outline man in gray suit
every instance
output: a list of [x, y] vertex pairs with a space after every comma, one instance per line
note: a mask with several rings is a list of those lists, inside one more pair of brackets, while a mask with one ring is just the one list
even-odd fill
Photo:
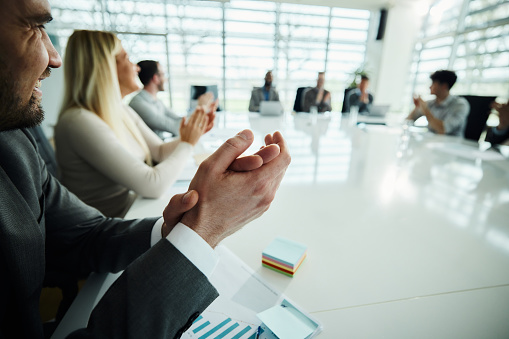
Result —
[[259, 112], [260, 108], [260, 103], [263, 101], [279, 101], [279, 95], [276, 89], [272, 85], [273, 78], [272, 71], [268, 71], [264, 77], [265, 82], [263, 87], [257, 87], [253, 89], [251, 96], [249, 107], [249, 112]]
[[201, 165], [186, 194], [173, 197], [160, 218], [126, 220], [106, 218], [96, 210], [81, 202], [48, 173], [43, 160], [39, 157], [34, 139], [25, 128], [39, 124], [43, 118], [40, 102], [42, 97], [40, 82], [50, 74], [50, 69], [61, 66], [61, 60], [51, 43], [43, 25], [52, 20], [48, 0], [0, 0], [0, 149], [0, 332], [0, 338], [43, 338], [43, 332], [38, 309], [39, 297], [45, 272], [49, 270], [65, 272], [78, 277], [85, 277], [91, 272], [124, 272], [103, 297], [92, 313], [87, 327], [72, 334], [73, 338], [178, 338], [218, 295], [208, 279], [217, 261], [213, 249], [220, 241], [268, 209], [290, 160], [285, 142], [280, 133], [266, 136], [266, 147], [254, 155], [236, 159], [254, 141], [252, 132], [245, 130], [229, 140]]

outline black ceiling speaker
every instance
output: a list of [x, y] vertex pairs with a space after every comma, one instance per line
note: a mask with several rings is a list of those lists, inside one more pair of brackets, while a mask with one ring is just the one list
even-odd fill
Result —
[[376, 40], [382, 40], [384, 36], [386, 27], [388, 12], [388, 10], [386, 9], [381, 9], [380, 12], [380, 19]]

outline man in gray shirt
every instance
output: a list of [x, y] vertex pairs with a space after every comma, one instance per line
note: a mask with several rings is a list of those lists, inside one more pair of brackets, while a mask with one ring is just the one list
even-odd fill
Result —
[[[160, 137], [164, 140], [165, 132], [171, 133], [178, 137], [180, 124], [182, 118], [164, 105], [162, 101], [157, 98], [157, 93], [164, 90], [164, 84], [166, 80], [165, 74], [161, 66], [158, 62], [151, 60], [143, 60], [138, 63], [140, 70], [138, 75], [144, 87], [131, 101], [129, 105], [133, 108], [148, 126]], [[198, 100], [198, 105], [205, 105], [213, 101], [213, 93], [204, 93]]]
[[436, 96], [436, 99], [425, 102], [420, 96], [414, 99], [415, 108], [406, 119], [415, 120], [421, 116], [424, 115], [428, 121], [428, 127], [430, 131], [439, 134], [444, 134], [463, 137], [467, 118], [470, 110], [470, 107], [466, 99], [459, 97], [450, 95], [450, 90], [456, 81], [457, 77], [454, 72], [447, 70], [440, 70], [433, 73], [430, 77], [432, 81], [430, 88], [430, 93]]

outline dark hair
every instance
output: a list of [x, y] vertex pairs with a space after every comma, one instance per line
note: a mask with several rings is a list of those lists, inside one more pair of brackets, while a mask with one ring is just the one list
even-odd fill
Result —
[[154, 75], [158, 73], [158, 62], [151, 60], [145, 60], [138, 62], [138, 66], [140, 67], [139, 78], [143, 85], [147, 85], [150, 81]]
[[430, 79], [434, 82], [438, 82], [444, 84], [444, 83], [448, 85], [449, 89], [451, 89], [455, 83], [457, 79], [455, 72], [447, 70], [439, 70], [430, 75]]
[[361, 80], [368, 80], [369, 81], [370, 80], [368, 76], [364, 74], [361, 75]]

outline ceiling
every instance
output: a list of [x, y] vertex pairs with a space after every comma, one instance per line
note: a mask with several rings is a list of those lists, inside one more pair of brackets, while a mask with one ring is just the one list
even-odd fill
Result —
[[280, 2], [301, 4], [312, 5], [319, 5], [335, 7], [352, 8], [360, 9], [377, 10], [384, 8], [388, 9], [397, 5], [401, 5], [405, 6], [416, 5], [416, 3], [420, 3], [429, 4], [435, 0], [264, 0], [267, 1], [271, 1]]

